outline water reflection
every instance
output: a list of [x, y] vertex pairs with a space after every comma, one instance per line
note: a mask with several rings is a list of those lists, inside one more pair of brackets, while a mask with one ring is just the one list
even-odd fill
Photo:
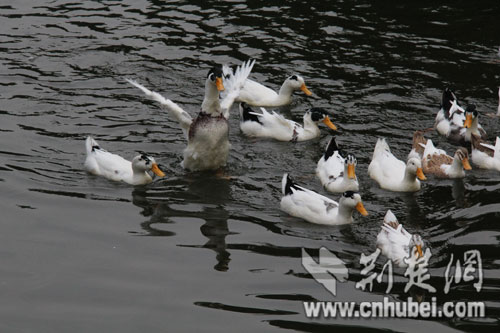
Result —
[[[141, 227], [147, 236], [173, 236], [177, 233], [165, 229], [166, 224], [173, 224], [175, 218], [203, 219], [205, 223], [200, 228], [201, 233], [209, 240], [204, 245], [185, 245], [189, 246], [206, 248], [212, 250], [216, 253], [216, 264], [213, 269], [220, 271], [228, 271], [231, 254], [227, 250], [226, 237], [230, 232], [228, 226], [229, 213], [224, 207], [231, 200], [230, 189], [230, 180], [210, 173], [194, 173], [185, 175], [179, 184], [170, 185], [169, 181], [160, 182], [150, 187], [136, 187], [132, 193], [133, 204], [143, 209], [141, 214], [150, 219], [141, 223]], [[189, 200], [184, 199], [188, 194]]]
[[200, 228], [201, 233], [209, 239], [202, 247], [213, 250], [216, 254], [216, 259], [217, 263], [214, 267], [215, 270], [222, 271], [227, 271], [229, 267], [230, 254], [227, 250], [227, 245], [225, 239], [229, 232], [227, 220], [228, 218], [228, 213], [224, 209], [214, 208], [208, 208], [202, 212], [203, 214], [211, 217], [205, 218], [205, 223]]
[[176, 232], [169, 231], [158, 227], [166, 223], [173, 223], [167, 218], [172, 215], [172, 211], [167, 203], [163, 202], [155, 197], [153, 198], [148, 198], [148, 194], [147, 187], [137, 187], [132, 193], [132, 200], [133, 204], [143, 209], [141, 214], [146, 217], [150, 217], [148, 220], [141, 223], [141, 228], [147, 233], [144, 235], [153, 236], [174, 236]]
[[461, 177], [460, 179], [453, 179], [452, 188], [452, 196], [455, 200], [457, 208], [458, 207], [465, 207], [466, 203], [465, 196], [465, 188], [464, 181]]
[[226, 237], [230, 232], [228, 226], [228, 222], [229, 214], [224, 206], [231, 200], [230, 187], [230, 180], [219, 177], [215, 177], [211, 176], [208, 182], [205, 176], [195, 178], [190, 182], [189, 187], [190, 192], [199, 196], [207, 206], [203, 210], [202, 215], [205, 222], [200, 228], [201, 233], [209, 240], [203, 246], [203, 248], [212, 249], [216, 254], [216, 259], [217, 263], [213, 268], [218, 271], [227, 271], [229, 268], [230, 254], [227, 250]]

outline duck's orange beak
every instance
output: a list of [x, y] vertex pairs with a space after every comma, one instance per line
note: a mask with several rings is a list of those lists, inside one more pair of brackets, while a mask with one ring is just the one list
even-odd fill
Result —
[[417, 172], [416, 173], [417, 177], [421, 180], [426, 180], [426, 177], [423, 172], [422, 168], [417, 168]]
[[311, 94], [313, 93], [309, 91], [305, 84], [306, 83], [303, 83], [300, 88], [307, 96], [313, 95]]
[[152, 170], [154, 174], [160, 177], [164, 177], [165, 175], [163, 171], [161, 171], [156, 163], [153, 163], [152, 166], [151, 170]]
[[348, 178], [353, 179], [357, 178], [356, 177], [355, 172], [355, 165], [353, 164], [348, 164], [347, 170], [347, 174]]
[[468, 160], [468, 158], [463, 158], [462, 160], [463, 168], [466, 170], [471, 170], [472, 168]]
[[357, 203], [355, 207], [361, 215], [366, 216], [368, 215], [368, 213], [362, 203], [363, 202], [358, 202], [360, 203]]
[[464, 122], [464, 127], [466, 128], [470, 128], [472, 124], [472, 116], [469, 112], [467, 115], [466, 113], [466, 118]]
[[321, 121], [325, 124], [330, 128], [333, 130], [337, 130], [337, 127], [333, 124], [328, 116], [327, 116]]
[[422, 247], [419, 245], [414, 246], [416, 247], [417, 253], [418, 254], [417, 259], [424, 256], [423, 255]]
[[216, 84], [218, 91], [223, 91], [225, 89], [222, 81], [222, 78], [218, 77], [216, 79]]

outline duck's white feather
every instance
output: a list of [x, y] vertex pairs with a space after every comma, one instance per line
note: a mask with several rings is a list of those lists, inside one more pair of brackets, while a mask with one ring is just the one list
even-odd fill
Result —
[[134, 80], [126, 79], [126, 81], [143, 91], [145, 95], [151, 98], [165, 107], [168, 111], [180, 125], [187, 140], [188, 135], [188, 131], [190, 126], [192, 122], [192, 117], [177, 104], [158, 93], [150, 90], [145, 87]]
[[[240, 130], [246, 135], [252, 137], [257, 137], [272, 138], [281, 141], [306, 141], [318, 137], [321, 133], [317, 123], [311, 119], [311, 112], [309, 111], [304, 114], [303, 119], [304, 124], [303, 125], [291, 120], [285, 118], [281, 115], [275, 112], [270, 113], [265, 109], [261, 107], [261, 113], [253, 112], [249, 112], [247, 113], [257, 119], [248, 119], [243, 115], [245, 111], [243, 104], [240, 104]], [[334, 126], [330, 121], [330, 125]]]
[[398, 159], [392, 154], [388, 145], [385, 139], [378, 139], [374, 151], [371, 162], [368, 168], [369, 176], [379, 184], [381, 188], [393, 191], [402, 192], [412, 192], [420, 190], [420, 181], [416, 179], [416, 175], [410, 172], [408, 168], [410, 164], [421, 168], [421, 163], [420, 159], [410, 158], [406, 164], [402, 161]]
[[116, 154], [111, 153], [101, 148], [97, 142], [92, 137], [88, 136], [86, 140], [87, 157], [84, 163], [85, 170], [90, 173], [98, 176], [102, 176], [113, 181], [122, 181], [134, 185], [146, 184], [151, 182], [152, 180], [151, 176], [145, 172], [134, 172], [132, 166], [132, 162], [127, 160]]
[[345, 204], [346, 200], [341, 199], [340, 203], [330, 199], [317, 193], [294, 184], [290, 189], [290, 194], [285, 191], [288, 175], [284, 174], [282, 182], [282, 189], [284, 195], [281, 200], [280, 206], [283, 211], [293, 216], [301, 218], [309, 222], [317, 224], [336, 225], [350, 223], [353, 221], [352, 214], [357, 202], [361, 205], [361, 198], [358, 193], [353, 194], [352, 202], [349, 207]]
[[312, 93], [306, 88], [304, 80], [301, 76], [294, 75], [286, 79], [283, 83], [278, 93], [271, 89], [253, 80], [247, 79], [237, 99], [238, 102], [243, 102], [249, 105], [253, 106], [276, 107], [290, 104], [292, 101], [292, 95], [295, 90], [302, 90], [309, 95]]
[[394, 214], [388, 209], [379, 233], [377, 237], [377, 247], [381, 250], [382, 254], [392, 261], [395, 264], [400, 267], [406, 266], [403, 259], [409, 256], [409, 245], [412, 237], [401, 224], [399, 224]]
[[224, 88], [225, 96], [221, 101], [219, 97], [219, 88], [209, 76], [205, 83], [205, 95], [201, 107], [201, 112], [194, 119], [175, 103], [155, 92], [149, 90], [131, 79], [127, 81], [141, 90], [148, 96], [152, 98], [166, 108], [169, 112], [179, 123], [187, 140], [187, 146], [184, 153], [183, 167], [192, 171], [209, 170], [214, 170], [218, 169], [226, 164], [231, 145], [228, 140], [228, 123], [229, 111], [235, 99], [238, 95], [255, 62], [255, 60], [245, 62], [232, 73], [227, 66], [223, 66], [222, 74], [225, 78]]
[[[472, 150], [471, 154], [471, 158], [474, 165], [480, 168], [500, 171], [500, 137], [496, 137], [495, 146], [482, 142], [477, 143], [484, 148], [478, 147], [474, 145], [475, 140], [473, 140]], [[487, 153], [487, 149], [489, 152]]]
[[[225, 118], [228, 119], [230, 109], [235, 100], [237, 99], [246, 83], [248, 75], [249, 75], [255, 63], [255, 60], [252, 60], [245, 62], [240, 66], [238, 66], [234, 73], [229, 74], [228, 72], [229, 70], [227, 66], [223, 66], [223, 71], [225, 75], [224, 87], [225, 87], [223, 98], [221, 102], [221, 106], [222, 112]], [[225, 76], [227, 72], [229, 75]]]
[[[347, 191], [359, 191], [359, 185], [357, 177], [354, 179], [348, 178], [347, 163], [345, 163], [345, 158], [341, 156], [339, 150], [334, 150], [333, 154], [327, 157], [326, 158], [326, 153], [321, 157], [317, 164], [316, 173], [321, 183], [326, 190], [330, 192], [339, 193]], [[333, 136], [329, 144], [332, 145]]]

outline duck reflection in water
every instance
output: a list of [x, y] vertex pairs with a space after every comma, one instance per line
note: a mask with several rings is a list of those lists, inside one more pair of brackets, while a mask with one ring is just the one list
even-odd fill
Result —
[[175, 232], [165, 230], [165, 224], [173, 224], [171, 217], [203, 219], [205, 223], [199, 228], [201, 232], [208, 240], [204, 245], [180, 245], [182, 246], [208, 248], [216, 253], [216, 264], [213, 268], [218, 271], [227, 271], [229, 267], [230, 256], [225, 239], [230, 232], [228, 228], [228, 222], [229, 214], [225, 208], [226, 203], [231, 200], [230, 189], [230, 181], [207, 173], [190, 173], [174, 182], [171, 178], [163, 187], [160, 182], [153, 186], [137, 188], [132, 193], [134, 205], [143, 208], [141, 214], [147, 217], [152, 217], [147, 221], [140, 224], [147, 236], [174, 236]]
[[213, 268], [218, 271], [227, 271], [229, 268], [230, 254], [227, 250], [226, 237], [230, 232], [228, 228], [228, 222], [229, 214], [224, 206], [231, 200], [230, 187], [230, 180], [221, 178], [205, 173], [198, 174], [192, 174], [188, 188], [189, 193], [196, 195], [200, 202], [204, 204], [203, 212], [199, 215], [206, 221], [200, 228], [201, 233], [209, 239], [202, 247], [215, 251], [217, 263]]

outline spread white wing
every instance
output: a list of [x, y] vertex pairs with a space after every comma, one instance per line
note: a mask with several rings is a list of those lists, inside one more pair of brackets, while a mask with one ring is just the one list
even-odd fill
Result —
[[170, 100], [164, 97], [157, 92], [151, 91], [135, 81], [130, 79], [126, 79], [126, 81], [143, 91], [145, 95], [160, 103], [164, 107], [168, 110], [169, 114], [171, 114], [180, 125], [186, 138], [188, 137], [188, 131], [190, 126], [192, 122], [192, 117], [177, 104]]
[[227, 66], [223, 66], [223, 71], [225, 79], [224, 83], [225, 93], [223, 98], [221, 102], [221, 107], [223, 116], [227, 119], [229, 116], [229, 111], [232, 105], [239, 95], [240, 91], [243, 87], [247, 78], [251, 71], [255, 63], [255, 60], [250, 60], [245, 62], [240, 66], [237, 67], [233, 74]]

